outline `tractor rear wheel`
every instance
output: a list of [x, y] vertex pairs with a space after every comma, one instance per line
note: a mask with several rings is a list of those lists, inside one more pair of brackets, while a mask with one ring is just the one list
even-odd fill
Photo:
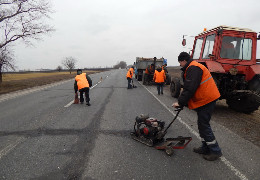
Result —
[[177, 78], [173, 78], [170, 85], [171, 96], [175, 98], [178, 98], [180, 94], [181, 87], [180, 80]]

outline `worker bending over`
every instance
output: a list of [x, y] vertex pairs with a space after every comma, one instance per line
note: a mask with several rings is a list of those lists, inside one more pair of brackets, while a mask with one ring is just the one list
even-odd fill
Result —
[[75, 78], [74, 89], [76, 94], [79, 89], [80, 95], [80, 103], [83, 104], [84, 102], [83, 93], [85, 93], [86, 105], [88, 106], [92, 105], [90, 103], [89, 93], [89, 89], [92, 85], [92, 81], [90, 77], [85, 73], [82, 73], [82, 70], [80, 69], [77, 70], [77, 74]]
[[155, 70], [154, 67], [155, 66], [153, 63], [150, 65], [148, 65], [145, 71], [145, 75], [147, 78], [148, 82], [151, 82], [153, 78], [154, 70]]

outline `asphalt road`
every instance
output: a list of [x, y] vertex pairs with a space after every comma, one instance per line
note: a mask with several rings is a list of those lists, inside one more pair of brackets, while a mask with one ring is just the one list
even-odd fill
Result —
[[175, 101], [166, 89], [164, 95], [158, 96], [155, 86], [144, 87], [135, 80], [136, 89], [127, 90], [126, 70], [114, 70], [90, 75], [93, 81], [94, 87], [90, 90], [91, 106], [89, 107], [84, 104], [71, 104], [74, 97], [73, 86], [73, 80], [68, 81], [50, 86], [47, 86], [0, 97], [0, 179], [43, 179], [118, 179], [122, 180], [165, 179], [190, 179], [195, 180], [200, 179], [213, 180], [226, 179], [245, 180], [260, 180], [260, 148], [219, 124], [212, 121], [212, 127], [223, 152], [221, 159], [211, 162], [205, 160], [199, 155], [192, 152], [192, 147], [200, 145], [197, 128], [195, 112], [185, 109], [181, 112], [179, 117], [168, 131], [167, 137], [190, 136], [194, 139], [185, 149], [175, 150], [173, 156], [167, 156], [165, 152], [145, 145], [131, 139], [129, 134], [133, 129], [135, 117], [143, 113], [164, 121], [168, 124], [173, 118], [175, 113], [171, 105]]

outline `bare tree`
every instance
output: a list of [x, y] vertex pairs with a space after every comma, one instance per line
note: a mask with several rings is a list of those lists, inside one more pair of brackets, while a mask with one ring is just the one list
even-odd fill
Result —
[[123, 68], [121, 69], [126, 68], [127, 65], [125, 61], [120, 61], [120, 62], [113, 66], [113, 68], [118, 69], [119, 68]]
[[0, 51], [1, 55], [0, 64], [0, 71], [1, 77], [0, 84], [2, 79], [2, 74], [3, 68], [9, 68], [14, 69], [13, 59], [13, 55], [8, 53], [10, 53], [10, 47], [16, 40], [21, 40], [27, 44], [30, 44], [32, 40], [39, 40], [42, 34], [48, 33], [54, 30], [53, 28], [43, 23], [52, 11], [51, 10], [50, 3], [46, 0], [0, 0]]
[[3, 70], [7, 70], [12, 69], [10, 70], [15, 70], [13, 55], [13, 54], [10, 49], [6, 48], [8, 47], [6, 46], [2, 48], [0, 48], [0, 85], [2, 82], [2, 72]]
[[31, 40], [36, 39], [36, 40], [40, 39], [40, 36], [54, 30], [53, 28], [48, 25], [44, 24], [46, 18], [49, 18], [49, 15], [52, 11], [48, 0], [0, 0], [0, 48], [2, 48], [10, 43], [11, 43], [20, 39], [24, 41], [25, 43], [30, 44]]
[[75, 68], [75, 65], [77, 61], [75, 58], [71, 57], [66, 57], [63, 61], [62, 59], [62, 63], [70, 72], [71, 75], [71, 71]]
[[60, 72], [62, 70], [62, 66], [58, 65], [60, 66], [57, 66], [56, 70]]

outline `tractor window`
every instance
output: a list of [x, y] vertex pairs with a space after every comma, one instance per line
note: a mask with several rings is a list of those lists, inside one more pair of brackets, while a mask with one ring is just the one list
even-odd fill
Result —
[[252, 39], [246, 39], [238, 37], [224, 36], [222, 41], [222, 45], [220, 55], [221, 58], [235, 59], [246, 60], [251, 60], [252, 48]]
[[202, 47], [203, 42], [203, 38], [200, 38], [196, 40], [196, 42], [195, 47], [193, 55], [193, 59], [199, 59], [200, 57], [200, 55]]
[[215, 34], [212, 35], [208, 36], [207, 36], [204, 48], [203, 57], [203, 59], [209, 59], [209, 54], [212, 54], [214, 43], [215, 38]]

